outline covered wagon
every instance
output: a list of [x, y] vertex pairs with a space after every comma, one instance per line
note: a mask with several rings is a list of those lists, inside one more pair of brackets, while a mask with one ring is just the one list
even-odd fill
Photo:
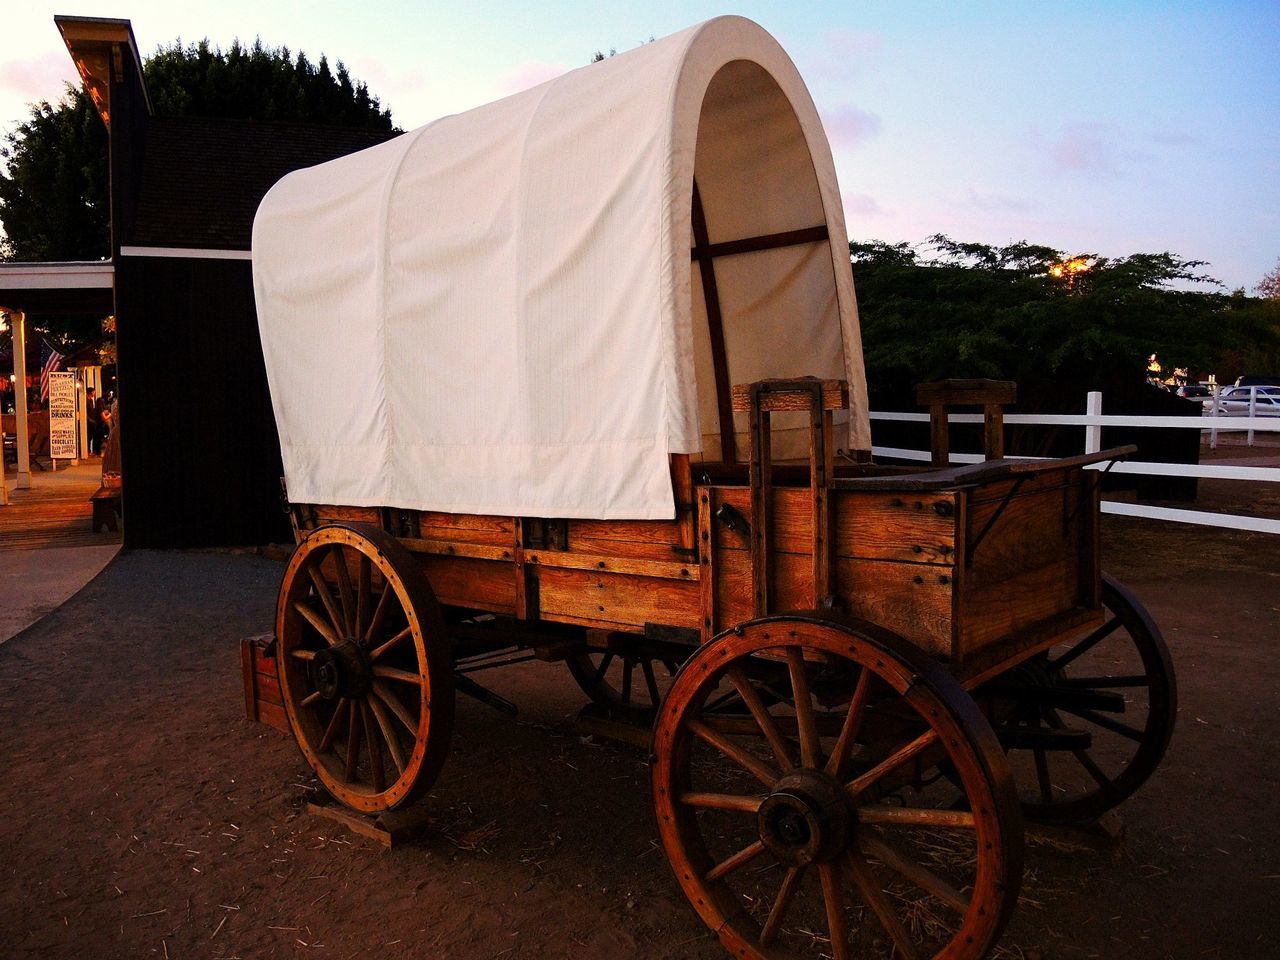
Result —
[[[873, 955], [981, 957], [993, 947], [1016, 900], [1021, 874], [1022, 816], [1071, 823], [1098, 816], [1136, 789], [1160, 760], [1171, 730], [1174, 691], [1168, 656], [1149, 616], [1099, 569], [1097, 473], [1086, 468], [1124, 452], [1038, 462], [1003, 458], [1000, 417], [1013, 385], [952, 381], [920, 388], [935, 418], [935, 468], [915, 471], [873, 463], [856, 307], [839, 190], [822, 124], [800, 77], [779, 44], [751, 21], [726, 16], [350, 156], [284, 177], [263, 200], [253, 230], [255, 292], [297, 546], [279, 591], [275, 655], [290, 729], [320, 781], [343, 804], [370, 813], [406, 805], [435, 781], [449, 748], [456, 692], [508, 709], [475, 675], [533, 657], [562, 662], [603, 716], [652, 729], [653, 805], [664, 848], [690, 904], [734, 956]], [[946, 464], [946, 410], [967, 403], [987, 410], [987, 462], [957, 469]]]

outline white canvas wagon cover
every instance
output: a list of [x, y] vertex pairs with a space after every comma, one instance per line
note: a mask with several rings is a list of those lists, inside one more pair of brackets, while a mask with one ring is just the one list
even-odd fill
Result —
[[[853, 410], [837, 440], [858, 449], [870, 448], [860, 339], [839, 189], [821, 121], [792, 62], [772, 37], [750, 20], [725, 16], [575, 71], [506, 99], [428, 124], [382, 145], [283, 177], [261, 202], [253, 229], [254, 286], [264, 351], [290, 500], [483, 514], [614, 519], [661, 519], [675, 516], [668, 454], [722, 457], [721, 410], [728, 385], [772, 377], [848, 378]], [[737, 450], [746, 450], [745, 422], [738, 424]]]

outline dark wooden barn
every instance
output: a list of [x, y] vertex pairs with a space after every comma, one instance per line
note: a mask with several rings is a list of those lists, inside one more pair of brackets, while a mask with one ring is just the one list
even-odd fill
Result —
[[155, 116], [129, 21], [59, 17], [55, 21], [110, 134], [111, 255], [114, 267], [123, 472], [124, 542], [128, 547], [185, 547], [245, 545], [287, 540], [290, 532], [281, 505], [279, 448], [264, 370], [255, 312], [249, 251], [252, 220], [261, 197], [283, 174], [377, 144], [395, 135], [389, 132], [313, 125]]

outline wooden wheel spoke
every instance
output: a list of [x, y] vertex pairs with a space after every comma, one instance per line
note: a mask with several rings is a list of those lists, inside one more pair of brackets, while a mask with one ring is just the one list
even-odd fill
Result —
[[861, 672], [836, 744], [826, 766], [826, 772], [837, 779], [842, 777], [844, 764], [851, 748], [856, 739], [861, 723], [870, 689], [871, 671], [863, 667]]
[[1109, 789], [1113, 786], [1113, 782], [1102, 770], [1092, 758], [1086, 750], [1076, 750], [1071, 752], [1080, 764], [1102, 789]]
[[726, 675], [751, 713], [765, 738], [769, 743], [781, 770], [785, 773], [794, 767], [790, 743], [780, 731], [774, 717], [769, 713], [749, 679], [740, 667], [735, 666], [726, 671]]
[[972, 812], [960, 810], [948, 810], [928, 808], [912, 808], [878, 804], [859, 807], [857, 813], [858, 820], [862, 823], [892, 826], [940, 828], [947, 829], [974, 830], [976, 825]]
[[762, 761], [736, 745], [701, 720], [689, 719], [688, 729], [705, 742], [738, 764], [771, 789], [778, 781], [780, 774]]
[[368, 746], [369, 760], [374, 790], [380, 793], [385, 790], [385, 778], [378, 732], [374, 725], [367, 699], [360, 703], [362, 718], [362, 726]]
[[847, 854], [846, 861], [850, 874], [862, 897], [880, 922], [904, 960], [917, 960], [919, 955], [909, 933], [903, 925], [896, 912], [885, 896], [869, 865], [859, 850], [853, 849]]
[[741, 700], [741, 697], [736, 690], [730, 690], [718, 696], [713, 700], [709, 701], [703, 708], [702, 712], [704, 715], [709, 713], [713, 714], [719, 712], [723, 708], [727, 707], [731, 704], [735, 704]]
[[615, 655], [611, 652], [605, 652], [599, 665], [596, 669], [592, 679], [592, 684], [599, 684], [604, 678], [611, 663]]
[[368, 625], [369, 609], [372, 598], [371, 592], [372, 562], [367, 555], [361, 552], [358, 570], [358, 591], [355, 624], [353, 633], [357, 637], [362, 637]]
[[632, 658], [623, 657], [623, 672], [621, 694], [621, 700], [624, 705], [631, 703], [633, 673], [635, 662]]
[[407, 626], [396, 634], [391, 638], [370, 652], [370, 659], [375, 661], [381, 657], [388, 651], [412, 634], [412, 626]]
[[[344, 633], [344, 624], [343, 619], [335, 604], [328, 584], [322, 575], [317, 564], [312, 564], [308, 571], [316, 591], [329, 617], [334, 637], [341, 638]], [[341, 640], [334, 640], [334, 645]]]
[[1078, 717], [1100, 727], [1137, 742], [1141, 742], [1144, 736], [1144, 732], [1134, 727], [1092, 710], [1065, 706], [1059, 706], [1061, 711]]
[[951, 883], [919, 864], [912, 862], [887, 843], [870, 831], [864, 831], [860, 836], [861, 847], [865, 852], [921, 889], [940, 900], [962, 916], [968, 908], [968, 900]]
[[1052, 669], [1061, 670], [1095, 646], [1101, 641], [1116, 631], [1123, 623], [1117, 615], [1095, 630], [1082, 640], [1074, 647], [1056, 659], [1051, 659], [1047, 665]]
[[651, 661], [644, 658], [641, 662], [642, 670], [647, 688], [650, 698], [651, 704], [656, 708], [659, 704], [661, 699]]
[[389, 753], [398, 773], [403, 774], [406, 764], [403, 752], [387, 711], [375, 690], [374, 695], [369, 697], [367, 703], [376, 721], [388, 748]]
[[686, 792], [680, 796], [680, 801], [687, 805], [707, 809], [715, 809], [742, 812], [755, 815], [758, 811], [763, 798], [754, 796], [700, 792]]
[[359, 753], [361, 730], [361, 724], [360, 711], [353, 701], [349, 714], [348, 739], [347, 744], [345, 774], [346, 780], [350, 783], [355, 782]]
[[366, 647], [371, 646], [382, 629], [386, 617], [390, 609], [391, 598], [396, 594], [390, 583], [385, 583], [383, 591], [379, 598], [369, 625], [364, 634], [363, 640]]
[[720, 879], [741, 867], [765, 851], [763, 841], [758, 840], [740, 850], [712, 868], [706, 875], [705, 879], [709, 882]]
[[1041, 800], [1046, 803], [1052, 802], [1052, 787], [1046, 751], [1042, 749], [1035, 749], [1033, 752], [1038, 784]]
[[319, 691], [313, 691], [300, 701], [300, 705], [305, 707], [310, 706], [320, 700], [322, 695]]
[[844, 898], [839, 868], [836, 863], [819, 863], [819, 872], [825, 907], [833, 960], [848, 960], [849, 955], [848, 942], [848, 929], [844, 911]]
[[848, 783], [845, 788], [855, 798], [877, 780], [913, 759], [938, 741], [938, 735], [935, 730], [930, 729], [896, 751], [867, 771]]
[[418, 733], [418, 724], [394, 692], [384, 684], [375, 681], [372, 687], [374, 694], [395, 715], [411, 734], [416, 737]]
[[350, 706], [350, 701], [344, 698], [340, 700], [318, 746], [318, 753], [324, 753], [330, 749]]
[[315, 651], [302, 648], [296, 648], [290, 651], [290, 656], [301, 661], [312, 661], [315, 656]]
[[341, 544], [337, 544], [332, 551], [339, 590], [339, 596], [343, 621], [345, 628], [344, 636], [355, 636], [355, 602], [349, 568], [347, 564], [346, 553]]
[[422, 678], [416, 673], [396, 668], [375, 665], [371, 668], [373, 675], [384, 679], [394, 680], [417, 686], [422, 686]]
[[321, 635], [330, 646], [336, 646], [341, 642], [338, 634], [334, 632], [333, 627], [308, 604], [302, 601], [293, 601], [293, 608], [307, 620]]
[[796, 712], [801, 750], [801, 762], [806, 767], [812, 769], [820, 766], [820, 743], [811, 698], [806, 666], [802, 650], [798, 647], [788, 646], [786, 652], [791, 679], [794, 705]]
[[766, 946], [775, 940], [786, 913], [798, 892], [805, 867], [790, 867], [783, 880], [766, 921], [759, 936], [759, 944]]

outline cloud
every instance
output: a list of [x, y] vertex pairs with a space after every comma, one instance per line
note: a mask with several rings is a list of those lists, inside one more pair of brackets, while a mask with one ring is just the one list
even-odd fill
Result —
[[506, 95], [520, 92], [555, 78], [567, 72], [569, 68], [563, 64], [538, 61], [530, 61], [518, 65], [500, 75], [497, 80], [497, 86]]
[[51, 51], [33, 59], [12, 61], [0, 64], [0, 90], [27, 101], [51, 100], [56, 99], [63, 93], [64, 83], [79, 84], [79, 79], [71, 59], [65, 51]]
[[1048, 144], [1048, 153], [1053, 164], [1061, 170], [1080, 172], [1115, 173], [1116, 146], [1112, 129], [1101, 123], [1077, 123], [1069, 126], [1054, 140]]
[[980, 191], [970, 187], [968, 191], [968, 200], [971, 205], [985, 211], [1026, 213], [1031, 209], [1030, 204], [1023, 199], [996, 192], [986, 191]]
[[847, 104], [836, 108], [824, 114], [822, 119], [829, 138], [833, 146], [850, 148], [859, 146], [879, 134], [881, 127], [881, 119], [876, 115], [851, 104]]
[[884, 216], [884, 211], [879, 204], [872, 196], [862, 193], [844, 193], [841, 199], [847, 219], [851, 214], [864, 217], [871, 216]]

